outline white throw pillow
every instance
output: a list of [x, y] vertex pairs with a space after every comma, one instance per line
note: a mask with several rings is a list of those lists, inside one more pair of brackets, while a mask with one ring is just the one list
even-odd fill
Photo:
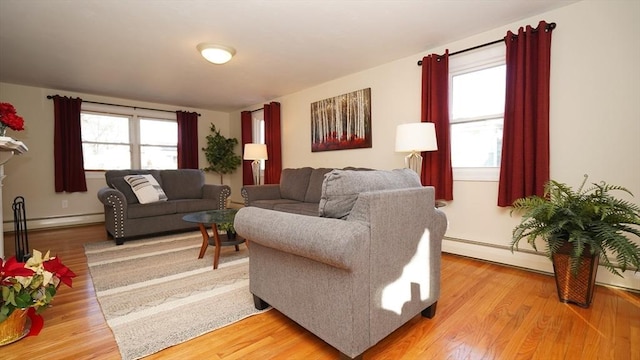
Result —
[[160, 185], [152, 175], [128, 175], [123, 178], [129, 185], [141, 204], [151, 203], [161, 201], [166, 201], [167, 197]]

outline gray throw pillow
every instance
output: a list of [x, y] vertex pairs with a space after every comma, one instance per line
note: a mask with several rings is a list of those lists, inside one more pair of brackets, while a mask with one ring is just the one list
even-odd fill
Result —
[[391, 171], [381, 170], [364, 171], [342, 170], [333, 170], [326, 175], [322, 187], [322, 193], [319, 208], [319, 215], [323, 217], [336, 218], [344, 218], [348, 216], [360, 193], [365, 192], [390, 189], [396, 189], [420, 187], [422, 186], [418, 176], [412, 169], [396, 169]]

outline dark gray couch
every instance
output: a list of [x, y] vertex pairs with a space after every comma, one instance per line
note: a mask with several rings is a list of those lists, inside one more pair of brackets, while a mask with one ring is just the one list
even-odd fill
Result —
[[[205, 184], [204, 174], [201, 170], [193, 169], [183, 169], [181, 170], [111, 170], [105, 172], [105, 177], [108, 187], [100, 189], [97, 196], [104, 206], [106, 231], [113, 237], [118, 245], [123, 244], [125, 240], [136, 237], [173, 231], [197, 229], [198, 224], [183, 221], [182, 217], [187, 213], [225, 208], [227, 199], [231, 192], [230, 187], [226, 185]], [[157, 181], [167, 196], [169, 200], [145, 204], [140, 204], [128, 183], [123, 179], [127, 175], [141, 175], [150, 173]]]
[[[302, 168], [287, 168], [282, 170], [280, 184], [252, 185], [247, 185], [242, 188], [241, 193], [244, 199], [244, 205], [279, 211], [305, 215], [318, 216], [319, 212], [318, 207], [321, 199], [322, 187], [325, 175], [334, 168], [318, 168], [304, 167]], [[370, 169], [348, 167], [343, 170], [372, 170]]]

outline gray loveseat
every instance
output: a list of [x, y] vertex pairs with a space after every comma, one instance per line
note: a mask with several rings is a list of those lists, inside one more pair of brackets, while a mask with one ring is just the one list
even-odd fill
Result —
[[364, 351], [374, 345], [418, 314], [428, 317], [434, 317], [440, 289], [441, 242], [447, 226], [445, 214], [435, 208], [433, 187], [422, 187], [416, 174], [410, 169], [389, 171], [331, 171], [323, 181], [318, 213], [322, 216], [307, 216], [252, 207], [241, 208], [237, 214], [234, 223], [237, 233], [250, 240], [250, 287], [257, 309], [270, 305], [341, 352], [342, 357], [361, 358]]
[[[226, 208], [226, 201], [231, 192], [229, 186], [223, 185], [205, 184], [204, 174], [201, 170], [193, 169], [184, 169], [180, 170], [111, 170], [105, 172], [105, 179], [108, 186], [99, 190], [97, 197], [104, 204], [105, 218], [105, 226], [107, 233], [113, 237], [118, 245], [123, 244], [126, 239], [167, 232], [197, 229], [198, 224], [183, 221], [182, 217], [187, 213], [207, 210], [222, 209]], [[151, 174], [167, 196], [167, 201], [161, 201], [145, 204], [141, 204], [128, 183], [123, 179], [127, 175], [146, 175]]]
[[[318, 207], [321, 195], [321, 189], [325, 174], [334, 169], [330, 168], [318, 168], [304, 167], [302, 168], [286, 168], [282, 170], [280, 184], [252, 185], [246, 185], [242, 188], [241, 193], [244, 199], [244, 205], [257, 207], [279, 211], [315, 216], [318, 216]], [[344, 170], [371, 170], [369, 169], [349, 168]]]

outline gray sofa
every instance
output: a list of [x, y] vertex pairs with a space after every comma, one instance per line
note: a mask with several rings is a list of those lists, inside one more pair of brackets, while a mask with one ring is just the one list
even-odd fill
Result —
[[[105, 227], [108, 234], [113, 237], [118, 245], [123, 244], [125, 240], [143, 236], [168, 232], [197, 229], [199, 224], [182, 221], [182, 217], [188, 213], [207, 210], [222, 209], [226, 208], [226, 201], [231, 192], [229, 186], [223, 185], [205, 184], [204, 174], [201, 170], [193, 169], [183, 169], [181, 170], [111, 170], [105, 172], [105, 179], [108, 186], [99, 190], [97, 196], [104, 206], [105, 216]], [[167, 201], [162, 201], [145, 204], [141, 204], [129, 185], [123, 178], [127, 175], [146, 175], [151, 174], [161, 187], [167, 197]]]
[[441, 242], [447, 226], [445, 214], [435, 208], [434, 187], [422, 187], [416, 174], [408, 169], [389, 171], [331, 171], [323, 181], [318, 212], [321, 216], [308, 216], [253, 207], [241, 208], [236, 216], [234, 225], [238, 234], [250, 240], [250, 287], [257, 309], [270, 305], [340, 351], [342, 358], [361, 358], [364, 351], [374, 345], [418, 314], [429, 318], [434, 316], [440, 292], [440, 272]]
[[[279, 211], [315, 216], [318, 216], [318, 207], [321, 195], [321, 189], [325, 174], [334, 169], [330, 168], [318, 168], [305, 167], [301, 168], [286, 168], [282, 170], [279, 184], [254, 185], [245, 185], [241, 190], [241, 194], [244, 199], [244, 205]], [[349, 167], [344, 170], [371, 170]]]

